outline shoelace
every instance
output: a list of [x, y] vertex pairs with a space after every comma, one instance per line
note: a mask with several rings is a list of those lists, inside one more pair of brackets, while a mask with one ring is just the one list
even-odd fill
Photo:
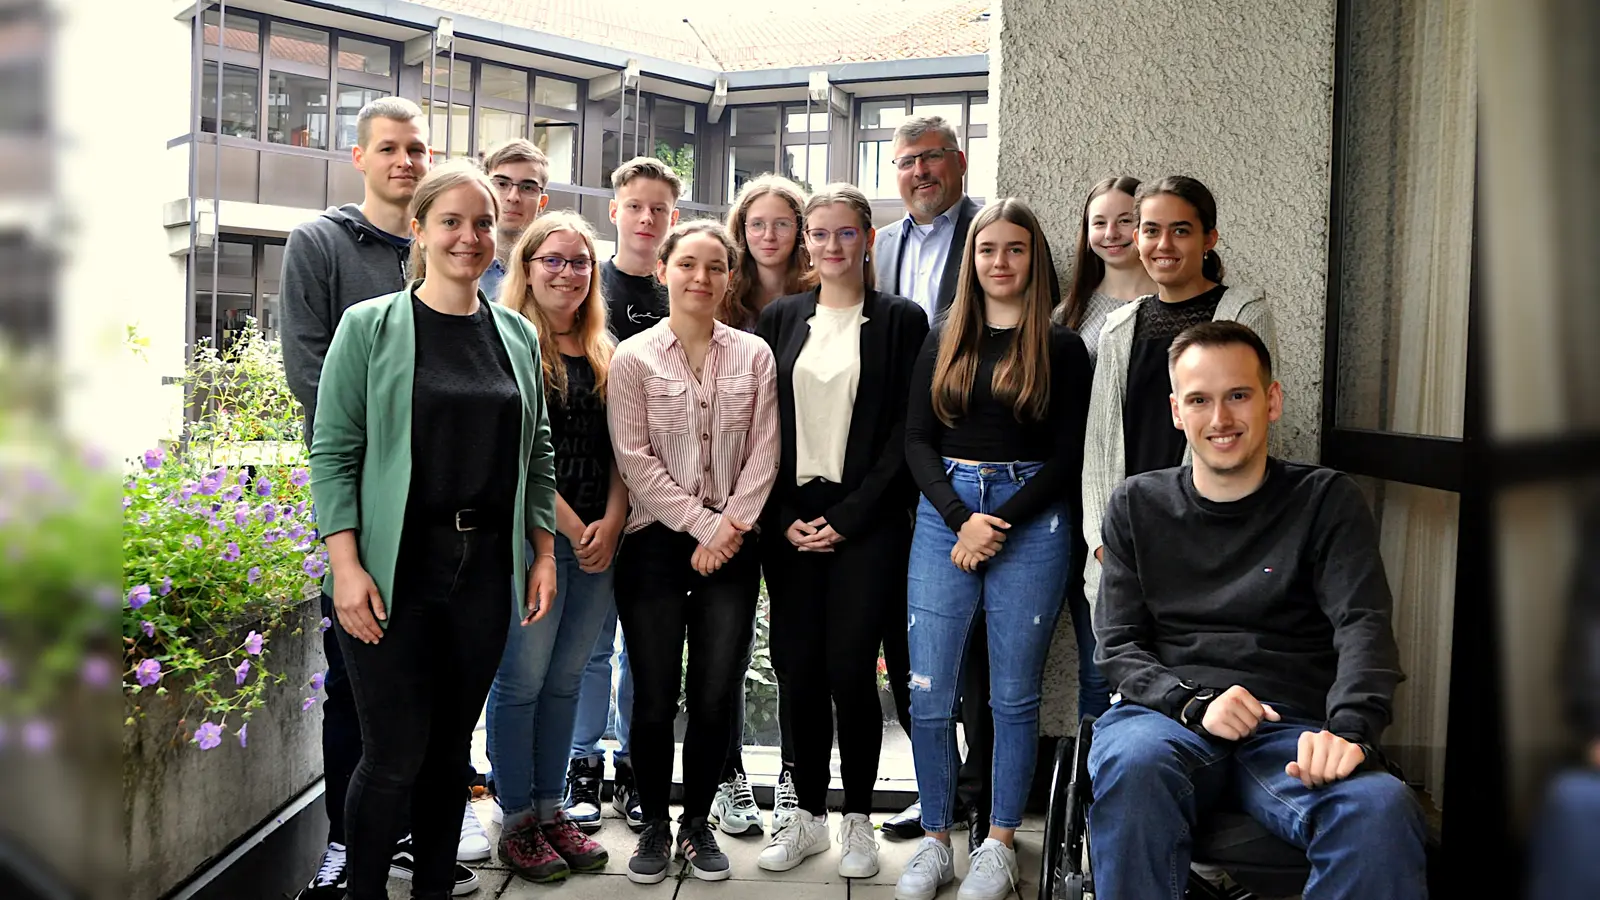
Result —
[[510, 830], [506, 837], [508, 845], [518, 855], [538, 859], [554, 853], [538, 827], [531, 823], [527, 825]]
[[786, 772], [780, 779], [775, 789], [774, 802], [774, 812], [793, 813], [798, 810], [798, 796], [791, 777]]
[[1013, 892], [1017, 886], [1010, 869], [1005, 863], [1000, 847], [986, 843], [970, 853], [970, 857], [968, 878], [993, 878], [996, 872], [1003, 873]]
[[859, 852], [875, 856], [878, 847], [870, 821], [850, 818], [846, 818], [843, 823], [838, 838], [845, 854]]
[[645, 855], [665, 855], [671, 847], [671, 836], [670, 827], [665, 823], [659, 822], [649, 824], [641, 835], [638, 847], [638, 853]]
[[686, 829], [687, 835], [680, 833], [680, 844], [686, 840], [689, 845], [690, 852], [686, 852], [685, 856], [692, 861], [699, 858], [719, 855], [721, 852], [712, 835], [709, 825], [701, 821]]
[[574, 845], [581, 845], [586, 842], [587, 837], [572, 819], [564, 815], [560, 815], [547, 826], [556, 838], [564, 840]]
[[599, 781], [591, 776], [586, 774], [580, 775], [574, 774], [568, 776], [568, 790], [573, 806], [586, 803], [599, 806]]
[[465, 808], [462, 829], [462, 836], [469, 836], [488, 837], [480, 821], [470, 805]]
[[927, 839], [918, 850], [907, 865], [906, 872], [928, 876], [937, 882], [945, 867], [951, 860], [951, 849], [937, 840]]
[[756, 802], [751, 785], [744, 775], [736, 774], [732, 783], [732, 793], [733, 806], [737, 809], [756, 809]]
[[807, 833], [808, 823], [796, 817], [780, 828], [770, 841], [769, 846], [780, 845], [789, 850], [791, 856], [798, 854], [800, 843]]
[[343, 847], [330, 844], [323, 857], [322, 863], [314, 879], [314, 883], [320, 887], [337, 885], [346, 867], [347, 852]]

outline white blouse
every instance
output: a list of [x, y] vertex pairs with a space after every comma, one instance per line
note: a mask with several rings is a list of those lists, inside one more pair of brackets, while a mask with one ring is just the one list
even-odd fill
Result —
[[810, 331], [794, 365], [793, 385], [796, 419], [796, 483], [801, 486], [819, 477], [835, 484], [842, 482], [845, 453], [860, 374], [860, 329], [867, 319], [862, 313], [862, 304], [844, 308], [832, 308], [819, 305], [808, 323]]

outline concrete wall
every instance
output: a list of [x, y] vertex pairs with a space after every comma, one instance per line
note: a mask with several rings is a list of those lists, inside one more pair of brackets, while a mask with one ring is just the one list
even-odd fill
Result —
[[[1334, 7], [1332, 0], [1287, 4], [1272, 0], [1129, 0], [1109, 6], [1080, 0], [1001, 0], [992, 51], [991, 102], [998, 97], [998, 193], [1027, 199], [1041, 218], [1066, 279], [1084, 196], [1091, 184], [1114, 173], [1147, 178], [1186, 173], [1208, 184], [1219, 201], [1220, 252], [1231, 284], [1261, 287], [1271, 302], [1280, 344], [1277, 366], [1287, 394], [1285, 418], [1278, 431], [1288, 457], [1316, 459], [1321, 402], [1331, 158]], [[1070, 623], [1064, 616], [1046, 673], [1043, 727], [1050, 734], [1064, 734], [1076, 711], [1076, 656]]]

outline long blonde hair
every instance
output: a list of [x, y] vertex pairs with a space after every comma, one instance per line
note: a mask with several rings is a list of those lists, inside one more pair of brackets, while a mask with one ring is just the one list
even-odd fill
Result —
[[537, 218], [524, 232], [513, 247], [498, 299], [500, 304], [517, 311], [534, 324], [538, 338], [545, 388], [566, 402], [568, 383], [554, 324], [535, 298], [527, 271], [543, 243], [554, 234], [568, 232], [577, 234], [583, 241], [593, 263], [587, 294], [574, 314], [573, 333], [595, 373], [595, 393], [603, 402], [614, 345], [607, 326], [607, 303], [603, 296], [592, 227], [580, 215], [566, 211], [556, 211]]
[[[497, 222], [501, 213], [499, 196], [488, 177], [476, 162], [468, 159], [449, 160], [430, 171], [419, 181], [409, 207], [410, 218], [425, 225], [432, 206], [445, 192], [466, 184], [476, 184], [484, 190], [490, 199], [494, 216]], [[420, 242], [413, 239], [410, 252], [410, 276], [412, 286], [426, 277], [425, 250]]]
[[957, 290], [943, 326], [932, 379], [932, 405], [940, 420], [949, 427], [966, 412], [978, 367], [979, 346], [985, 325], [985, 294], [977, 278], [974, 255], [977, 239], [983, 230], [999, 220], [1022, 226], [1031, 236], [1029, 280], [1022, 299], [1022, 314], [1014, 341], [992, 370], [991, 390], [996, 401], [1010, 405], [1017, 421], [1041, 421], [1048, 415], [1050, 400], [1050, 356], [1053, 262], [1046, 238], [1032, 210], [1020, 199], [1008, 198], [986, 205], [973, 220], [966, 237]]
[[[826, 185], [811, 196], [804, 209], [807, 217], [821, 208], [832, 205], [845, 205], [857, 215], [861, 237], [864, 241], [873, 230], [871, 204], [863, 192], [852, 184], [839, 182]], [[863, 254], [863, 282], [867, 291], [876, 289], [876, 269], [872, 259], [872, 246], [868, 242]], [[820, 272], [813, 267], [806, 275], [806, 284], [809, 289], [820, 284]]]
[[732, 327], [741, 328], [753, 325], [760, 312], [757, 304], [761, 289], [758, 263], [749, 251], [745, 229], [750, 208], [756, 200], [766, 196], [777, 196], [790, 207], [796, 219], [795, 242], [787, 261], [784, 293], [797, 293], [804, 289], [809, 260], [804, 241], [804, 213], [806, 198], [803, 189], [791, 180], [777, 175], [768, 174], [750, 180], [741, 188], [727, 219], [727, 231], [741, 253], [741, 262], [734, 274], [733, 287], [719, 308], [716, 317]]

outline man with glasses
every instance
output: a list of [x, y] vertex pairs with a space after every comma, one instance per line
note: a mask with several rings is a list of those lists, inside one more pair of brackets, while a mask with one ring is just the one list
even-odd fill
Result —
[[[893, 153], [900, 193], [908, 211], [904, 218], [878, 230], [873, 249], [879, 289], [910, 298], [928, 313], [930, 322], [937, 324], [951, 305], [959, 279], [965, 237], [980, 206], [965, 195], [963, 186], [967, 165], [954, 128], [940, 116], [907, 118], [895, 132]], [[973, 830], [973, 847], [979, 846], [987, 832], [986, 799], [992, 753], [992, 715], [988, 705], [988, 659], [983, 616], [979, 611], [969, 649], [961, 715], [968, 752], [960, 773], [957, 817], [966, 819]], [[883, 823], [885, 835], [912, 839], [921, 836], [920, 801]]]
[[549, 165], [547, 156], [527, 139], [515, 138], [493, 147], [485, 155], [483, 164], [500, 198], [501, 210], [497, 225], [496, 258], [480, 279], [480, 287], [491, 300], [495, 300], [507, 270], [506, 263], [517, 241], [527, 227], [544, 209], [549, 200], [545, 190], [548, 183]]

